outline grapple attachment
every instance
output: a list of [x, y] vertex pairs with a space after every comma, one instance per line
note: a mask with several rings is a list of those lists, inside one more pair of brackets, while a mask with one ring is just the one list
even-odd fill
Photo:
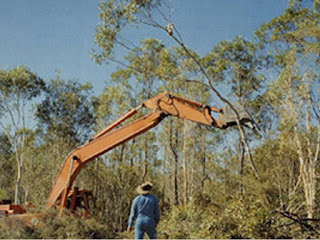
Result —
[[[221, 127], [225, 129], [226, 128], [237, 125], [236, 120], [236, 115], [229, 105], [226, 106], [221, 108], [219, 112], [220, 124]], [[244, 108], [242, 105], [237, 102], [233, 102], [231, 103], [239, 115], [240, 119], [240, 123], [244, 126], [249, 128], [254, 129], [257, 127], [254, 121], [250, 115]]]

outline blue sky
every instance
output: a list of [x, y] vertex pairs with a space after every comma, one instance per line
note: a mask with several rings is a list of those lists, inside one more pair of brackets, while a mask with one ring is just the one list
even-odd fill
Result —
[[[0, 28], [1, 32], [0, 49], [0, 69], [10, 69], [20, 65], [25, 65], [47, 81], [54, 78], [57, 70], [61, 72], [62, 79], [78, 79], [82, 82], [88, 82], [92, 83], [96, 95], [100, 94], [110, 78], [110, 74], [118, 68], [115, 64], [98, 66], [90, 57], [89, 51], [94, 45], [95, 28], [98, 22], [98, 1], [92, 0], [0, 0]], [[287, 0], [171, 0], [172, 10], [172, 20], [181, 33], [186, 45], [202, 56], [211, 50], [213, 46], [223, 40], [232, 40], [235, 36], [240, 35], [248, 39], [252, 39], [254, 31], [262, 24], [281, 14], [287, 6]], [[165, 44], [169, 45], [173, 44], [165, 33], [153, 30], [141, 28], [138, 30], [129, 28], [124, 34], [135, 42], [139, 42], [142, 38], [151, 37], [159, 39]]]

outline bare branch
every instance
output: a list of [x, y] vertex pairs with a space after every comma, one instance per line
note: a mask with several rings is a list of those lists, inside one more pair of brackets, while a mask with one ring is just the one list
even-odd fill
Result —
[[[156, 6], [156, 9], [160, 14], [163, 18], [164, 19], [169, 22], [171, 22], [170, 19], [170, 7], [169, 10], [169, 17], [168, 19], [164, 13], [163, 13], [159, 7], [160, 6]], [[165, 0], [164, 2], [166, 2]]]
[[19, 128], [18, 127], [17, 124], [13, 115], [12, 109], [10, 107], [8, 102], [6, 98], [4, 98], [4, 102], [3, 106], [4, 106], [6, 110], [9, 114], [11, 121], [15, 129]]
[[316, 230], [313, 226], [306, 222], [310, 221], [319, 222], [320, 220], [320, 219], [308, 218], [301, 218], [301, 216], [299, 214], [291, 213], [287, 211], [275, 211], [278, 213], [284, 217], [285, 217], [291, 220], [295, 223], [298, 223], [302, 229], [302, 227], [304, 227], [313, 232], [320, 234], [320, 232]]

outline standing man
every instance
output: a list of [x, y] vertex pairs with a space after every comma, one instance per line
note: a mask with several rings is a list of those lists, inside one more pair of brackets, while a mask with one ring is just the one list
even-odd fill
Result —
[[156, 239], [157, 235], [156, 226], [160, 219], [160, 216], [158, 200], [155, 196], [149, 193], [153, 185], [149, 182], [147, 182], [137, 187], [137, 191], [140, 195], [135, 198], [133, 202], [131, 207], [131, 211], [128, 224], [128, 232], [131, 232], [134, 219], [136, 219], [135, 228], [135, 239], [143, 239], [144, 233], [146, 232], [150, 239]]

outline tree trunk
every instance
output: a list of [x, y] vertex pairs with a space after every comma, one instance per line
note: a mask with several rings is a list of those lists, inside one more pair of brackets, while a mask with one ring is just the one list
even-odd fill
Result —
[[18, 170], [16, 182], [15, 187], [15, 204], [20, 204], [20, 191], [21, 175], [21, 168], [22, 167], [18, 166]]
[[[162, 203], [166, 202], [165, 201], [166, 189], [166, 176], [165, 169], [166, 165], [165, 167], [166, 163], [167, 155], [167, 154], [164, 155], [164, 159], [162, 163], [162, 183], [163, 181], [162, 190]], [[167, 151], [167, 150], [168, 149], [164, 150]]]
[[134, 154], [134, 151], [135, 139], [133, 139], [131, 144], [130, 153], [130, 166], [133, 167], [134, 163], [134, 156], [133, 158]]
[[188, 158], [187, 160], [188, 154], [188, 146], [189, 136], [188, 138], [189, 133], [188, 124], [186, 120], [184, 122], [184, 137], [183, 154], [183, 169], [184, 175], [184, 204], [187, 204], [188, 200], [188, 179], [187, 168], [187, 164]]
[[204, 193], [205, 182], [206, 178], [206, 142], [204, 137], [201, 137], [201, 150], [202, 154], [200, 155], [202, 155], [200, 160], [201, 160], [202, 167], [202, 171], [201, 186], [201, 192]]
[[174, 199], [174, 203], [175, 205], [179, 205], [179, 201], [178, 184], [178, 157], [175, 153], [174, 158], [175, 163], [174, 174], [174, 194], [175, 198]]
[[148, 140], [147, 136], [145, 136], [144, 149], [144, 167], [143, 180], [142, 178], [143, 182], [145, 182], [148, 171], [148, 154], [149, 156], [148, 151]]
[[[178, 155], [173, 144], [173, 132], [172, 119], [170, 122], [170, 134], [169, 145], [173, 155], [174, 161], [174, 205], [178, 205], [179, 204], [179, 200], [178, 183]], [[177, 131], [175, 132], [176, 138], [176, 144], [178, 140], [178, 135]], [[176, 145], [177, 147], [177, 144]]]
[[201, 192], [204, 193], [204, 185], [206, 177], [206, 158], [204, 153], [203, 156], [201, 160], [203, 161], [201, 161], [202, 163], [202, 172], [201, 187]]
[[[310, 82], [306, 73], [303, 79], [306, 83], [307, 90], [306, 101], [301, 100], [301, 104], [303, 101], [305, 104], [306, 141], [307, 145], [304, 147], [300, 139], [300, 132], [298, 128], [298, 124], [296, 121], [295, 128], [296, 126], [295, 138], [297, 146], [297, 152], [299, 157], [300, 165], [300, 172], [303, 184], [308, 218], [312, 218], [314, 217], [316, 202], [316, 192], [318, 181], [316, 175], [316, 171], [318, 159], [319, 149], [320, 141], [319, 143], [320, 133], [319, 124], [318, 127], [318, 131], [317, 142], [315, 147], [316, 151], [313, 153], [312, 142], [311, 122], [310, 111], [310, 106], [313, 104], [311, 99], [310, 92]], [[291, 99], [290, 104], [290, 110], [295, 114], [293, 103]], [[290, 96], [292, 100], [292, 93], [290, 92]]]
[[22, 171], [21, 160], [16, 146], [16, 154], [17, 170], [17, 177], [15, 187], [15, 204], [20, 204], [20, 191], [21, 175]]
[[243, 179], [244, 175], [244, 147], [241, 137], [239, 140], [239, 154], [240, 170], [240, 186], [239, 184], [240, 194], [243, 195], [244, 193]]

